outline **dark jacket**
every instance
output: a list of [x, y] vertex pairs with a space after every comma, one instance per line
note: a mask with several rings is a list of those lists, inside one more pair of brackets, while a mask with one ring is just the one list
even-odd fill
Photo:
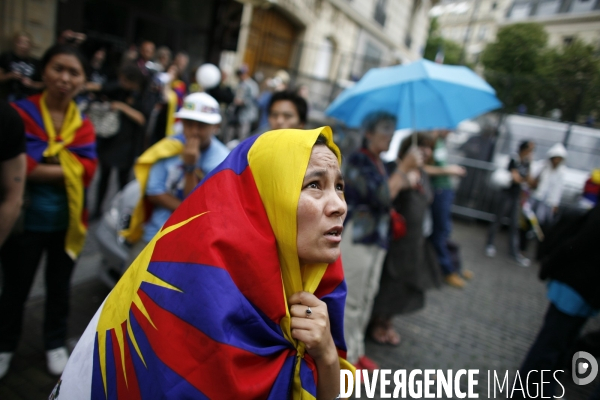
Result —
[[542, 266], [540, 273], [540, 278], [557, 280], [567, 284], [575, 290], [594, 308], [600, 309], [600, 204], [583, 215], [572, 214], [563, 216], [548, 233], [544, 241], [542, 250], [540, 254]]

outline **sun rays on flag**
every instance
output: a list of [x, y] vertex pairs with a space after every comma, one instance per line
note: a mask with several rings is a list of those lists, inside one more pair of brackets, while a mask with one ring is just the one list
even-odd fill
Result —
[[121, 365], [126, 385], [127, 377], [125, 363], [125, 344], [127, 332], [136, 352], [146, 366], [145, 358], [141, 352], [131, 326], [129, 315], [132, 304], [136, 306], [155, 329], [156, 328], [138, 293], [140, 286], [144, 282], [172, 290], [182, 292], [176, 287], [171, 285], [148, 271], [148, 267], [157, 241], [162, 237], [185, 225], [208, 212], [204, 212], [179, 223], [168, 227], [160, 231], [145, 248], [135, 260], [106, 299], [98, 322], [97, 329], [99, 359], [105, 394], [107, 393], [106, 362], [106, 350], [107, 335], [114, 331], [119, 348]]

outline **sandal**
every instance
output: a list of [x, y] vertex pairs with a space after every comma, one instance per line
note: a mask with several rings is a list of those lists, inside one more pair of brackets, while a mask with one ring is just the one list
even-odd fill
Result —
[[377, 324], [372, 327], [370, 336], [372, 340], [379, 344], [383, 344], [383, 345], [387, 344], [388, 336], [386, 327], [382, 325], [378, 324]]

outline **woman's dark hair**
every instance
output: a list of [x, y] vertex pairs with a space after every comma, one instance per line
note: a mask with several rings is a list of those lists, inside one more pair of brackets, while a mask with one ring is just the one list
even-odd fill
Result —
[[56, 44], [49, 48], [44, 54], [42, 58], [40, 63], [41, 71], [44, 71], [46, 67], [53, 58], [58, 55], [71, 55], [76, 57], [80, 63], [85, 74], [86, 78], [90, 76], [90, 69], [88, 61], [84, 55], [76, 48], [70, 45], [66, 45]]
[[268, 106], [268, 114], [270, 114], [272, 108], [275, 103], [279, 101], [290, 101], [295, 107], [301, 123], [307, 123], [308, 106], [305, 99], [294, 92], [290, 91], [278, 91], [280, 92], [275, 92], [272, 96]]
[[[429, 132], [420, 131], [415, 133], [417, 136], [417, 146], [422, 147], [429, 147], [433, 148], [435, 144], [435, 141], [431, 133]], [[402, 159], [406, 154], [413, 143], [413, 139], [412, 134], [404, 139], [401, 144], [398, 154], [398, 158]]]
[[119, 74], [128, 81], [134, 83], [138, 84], [140, 91], [144, 91], [147, 83], [147, 78], [143, 74], [137, 65], [131, 63], [127, 63], [119, 69]]
[[[362, 126], [364, 134], [365, 135], [368, 133], [374, 133], [377, 126], [380, 122], [386, 121], [390, 121], [396, 123], [397, 119], [393, 114], [383, 111], [377, 111], [369, 114], [363, 119]], [[362, 148], [367, 148], [368, 142], [366, 136], [363, 136], [362, 144]]]
[[519, 152], [520, 153], [527, 149], [531, 146], [532, 142], [529, 140], [522, 140], [524, 141], [520, 142], [518, 150]]
[[337, 157], [339, 157], [339, 154], [337, 150], [331, 147], [329, 141], [327, 137], [320, 133], [315, 142], [314, 146], [320, 145], [324, 145], [328, 147], [334, 154]]
[[391, 121], [396, 122], [397, 118], [393, 114], [383, 111], [377, 111], [379, 112], [374, 112], [367, 115], [364, 119], [362, 123], [363, 128], [365, 133], [370, 132], [374, 132], [376, 128], [377, 124], [383, 121]]

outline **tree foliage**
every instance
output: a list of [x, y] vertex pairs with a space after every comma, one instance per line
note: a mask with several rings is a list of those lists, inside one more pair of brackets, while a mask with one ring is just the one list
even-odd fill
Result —
[[486, 79], [496, 90], [499, 97], [508, 112], [514, 112], [519, 105], [526, 105], [528, 114], [545, 115], [555, 108], [561, 109], [563, 120], [574, 121], [588, 114], [599, 107], [600, 61], [593, 47], [578, 40], [559, 48], [547, 48], [547, 35], [542, 25], [531, 23], [522, 23], [503, 27], [498, 32], [496, 41], [487, 46], [482, 56]]
[[439, 34], [439, 25], [436, 18], [433, 18], [430, 24], [429, 32], [424, 54], [424, 58], [433, 61], [434, 61], [439, 50], [443, 51], [444, 55], [444, 64], [455, 65], [459, 65], [461, 56], [462, 48], [458, 43], [444, 38]]
[[482, 62], [485, 68], [504, 73], [524, 75], [525, 74], [531, 74], [536, 72], [544, 51], [548, 37], [542, 25], [533, 23], [519, 23], [521, 24], [510, 25], [502, 28], [498, 31], [496, 41], [488, 45], [484, 51], [482, 57]]
[[587, 115], [598, 106], [599, 96], [598, 92], [600, 80], [600, 61], [596, 55], [594, 47], [579, 40], [575, 41], [569, 45], [562, 48], [552, 48], [547, 51], [539, 68], [539, 74], [545, 82], [553, 82], [541, 93], [543, 101], [543, 112], [556, 108], [562, 110], [564, 120], [576, 121], [578, 114]]

